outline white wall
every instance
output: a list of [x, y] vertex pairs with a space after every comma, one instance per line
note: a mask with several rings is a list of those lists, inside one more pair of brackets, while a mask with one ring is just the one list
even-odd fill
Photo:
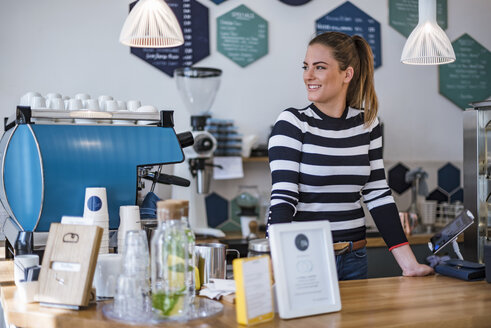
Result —
[[[189, 115], [177, 93], [174, 80], [130, 53], [128, 48], [118, 43], [119, 34], [127, 13], [129, 0], [81, 0], [77, 1], [55, 0], [0, 0], [0, 117], [11, 115], [21, 95], [28, 91], [57, 92], [71, 96], [83, 91], [95, 96], [108, 94], [120, 99], [139, 99], [145, 104], [152, 104], [161, 109], [176, 109], [175, 119], [178, 132], [188, 129]], [[302, 78], [301, 67], [306, 45], [314, 32], [314, 21], [343, 3], [343, 0], [313, 0], [304, 6], [292, 7], [275, 0], [229, 0], [217, 6], [211, 0], [198, 0], [209, 8], [211, 55], [195, 65], [221, 68], [224, 72], [222, 82], [212, 112], [216, 118], [233, 118], [243, 134], [258, 134], [263, 142], [280, 111], [289, 106], [301, 107], [307, 104]], [[438, 67], [406, 66], [398, 62], [406, 38], [388, 25], [388, 0], [353, 0], [352, 2], [381, 23], [382, 37], [382, 66], [375, 71], [376, 87], [380, 103], [380, 116], [385, 124], [385, 158], [393, 162], [402, 161], [462, 161], [462, 110], [438, 93]], [[241, 4], [245, 4], [269, 22], [269, 54], [244, 69], [216, 51], [216, 18]], [[484, 46], [491, 50], [491, 21], [488, 16], [491, 11], [491, 2], [487, 0], [448, 0], [448, 35], [452, 41], [467, 32]], [[262, 176], [265, 168], [259, 167]]]

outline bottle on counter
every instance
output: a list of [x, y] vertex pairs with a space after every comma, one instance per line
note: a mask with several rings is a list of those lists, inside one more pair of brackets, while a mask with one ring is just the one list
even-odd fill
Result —
[[179, 202], [171, 200], [157, 202], [157, 211], [158, 225], [151, 242], [151, 261], [152, 283], [152, 304], [153, 308], [159, 311], [161, 315], [169, 317], [187, 316], [190, 302], [190, 293], [187, 280], [188, 272], [193, 266], [185, 223], [182, 220], [182, 210]]

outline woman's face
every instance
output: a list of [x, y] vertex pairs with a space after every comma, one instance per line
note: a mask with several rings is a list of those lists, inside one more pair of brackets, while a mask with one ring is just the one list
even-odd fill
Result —
[[309, 101], [313, 102], [317, 107], [322, 107], [322, 105], [336, 104], [341, 100], [344, 107], [348, 85], [352, 74], [352, 69], [350, 68], [344, 71], [340, 70], [338, 61], [333, 58], [331, 48], [318, 44], [312, 44], [307, 49], [303, 68], [304, 70], [303, 77], [307, 92]]

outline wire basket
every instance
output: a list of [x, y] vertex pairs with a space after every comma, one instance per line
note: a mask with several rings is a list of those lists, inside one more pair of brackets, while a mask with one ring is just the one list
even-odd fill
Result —
[[433, 226], [435, 223], [436, 219], [438, 202], [434, 200], [426, 200], [425, 201], [421, 201], [418, 205], [421, 218], [421, 223], [425, 226]]
[[444, 227], [453, 220], [463, 211], [464, 207], [462, 203], [448, 204], [450, 203], [441, 203], [437, 205], [436, 214], [435, 227]]

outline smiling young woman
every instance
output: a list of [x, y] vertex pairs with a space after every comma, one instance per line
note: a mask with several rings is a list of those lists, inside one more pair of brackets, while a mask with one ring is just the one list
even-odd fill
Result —
[[317, 36], [310, 41], [303, 64], [303, 77], [310, 105], [302, 109], [289, 108], [282, 112], [275, 123], [269, 143], [269, 156], [272, 179], [272, 188], [269, 224], [297, 221], [330, 220], [334, 242], [349, 246], [340, 254], [336, 255], [338, 278], [342, 280], [367, 278], [367, 271], [365, 215], [360, 202], [365, 203], [386, 243], [403, 271], [403, 275], [416, 276], [430, 274], [434, 271], [428, 266], [420, 264], [416, 261], [402, 229], [397, 208], [386, 181], [382, 155], [382, 139], [380, 126], [377, 117], [378, 103], [374, 87], [373, 55], [367, 42], [360, 36], [351, 36], [337, 32], [327, 32]]

